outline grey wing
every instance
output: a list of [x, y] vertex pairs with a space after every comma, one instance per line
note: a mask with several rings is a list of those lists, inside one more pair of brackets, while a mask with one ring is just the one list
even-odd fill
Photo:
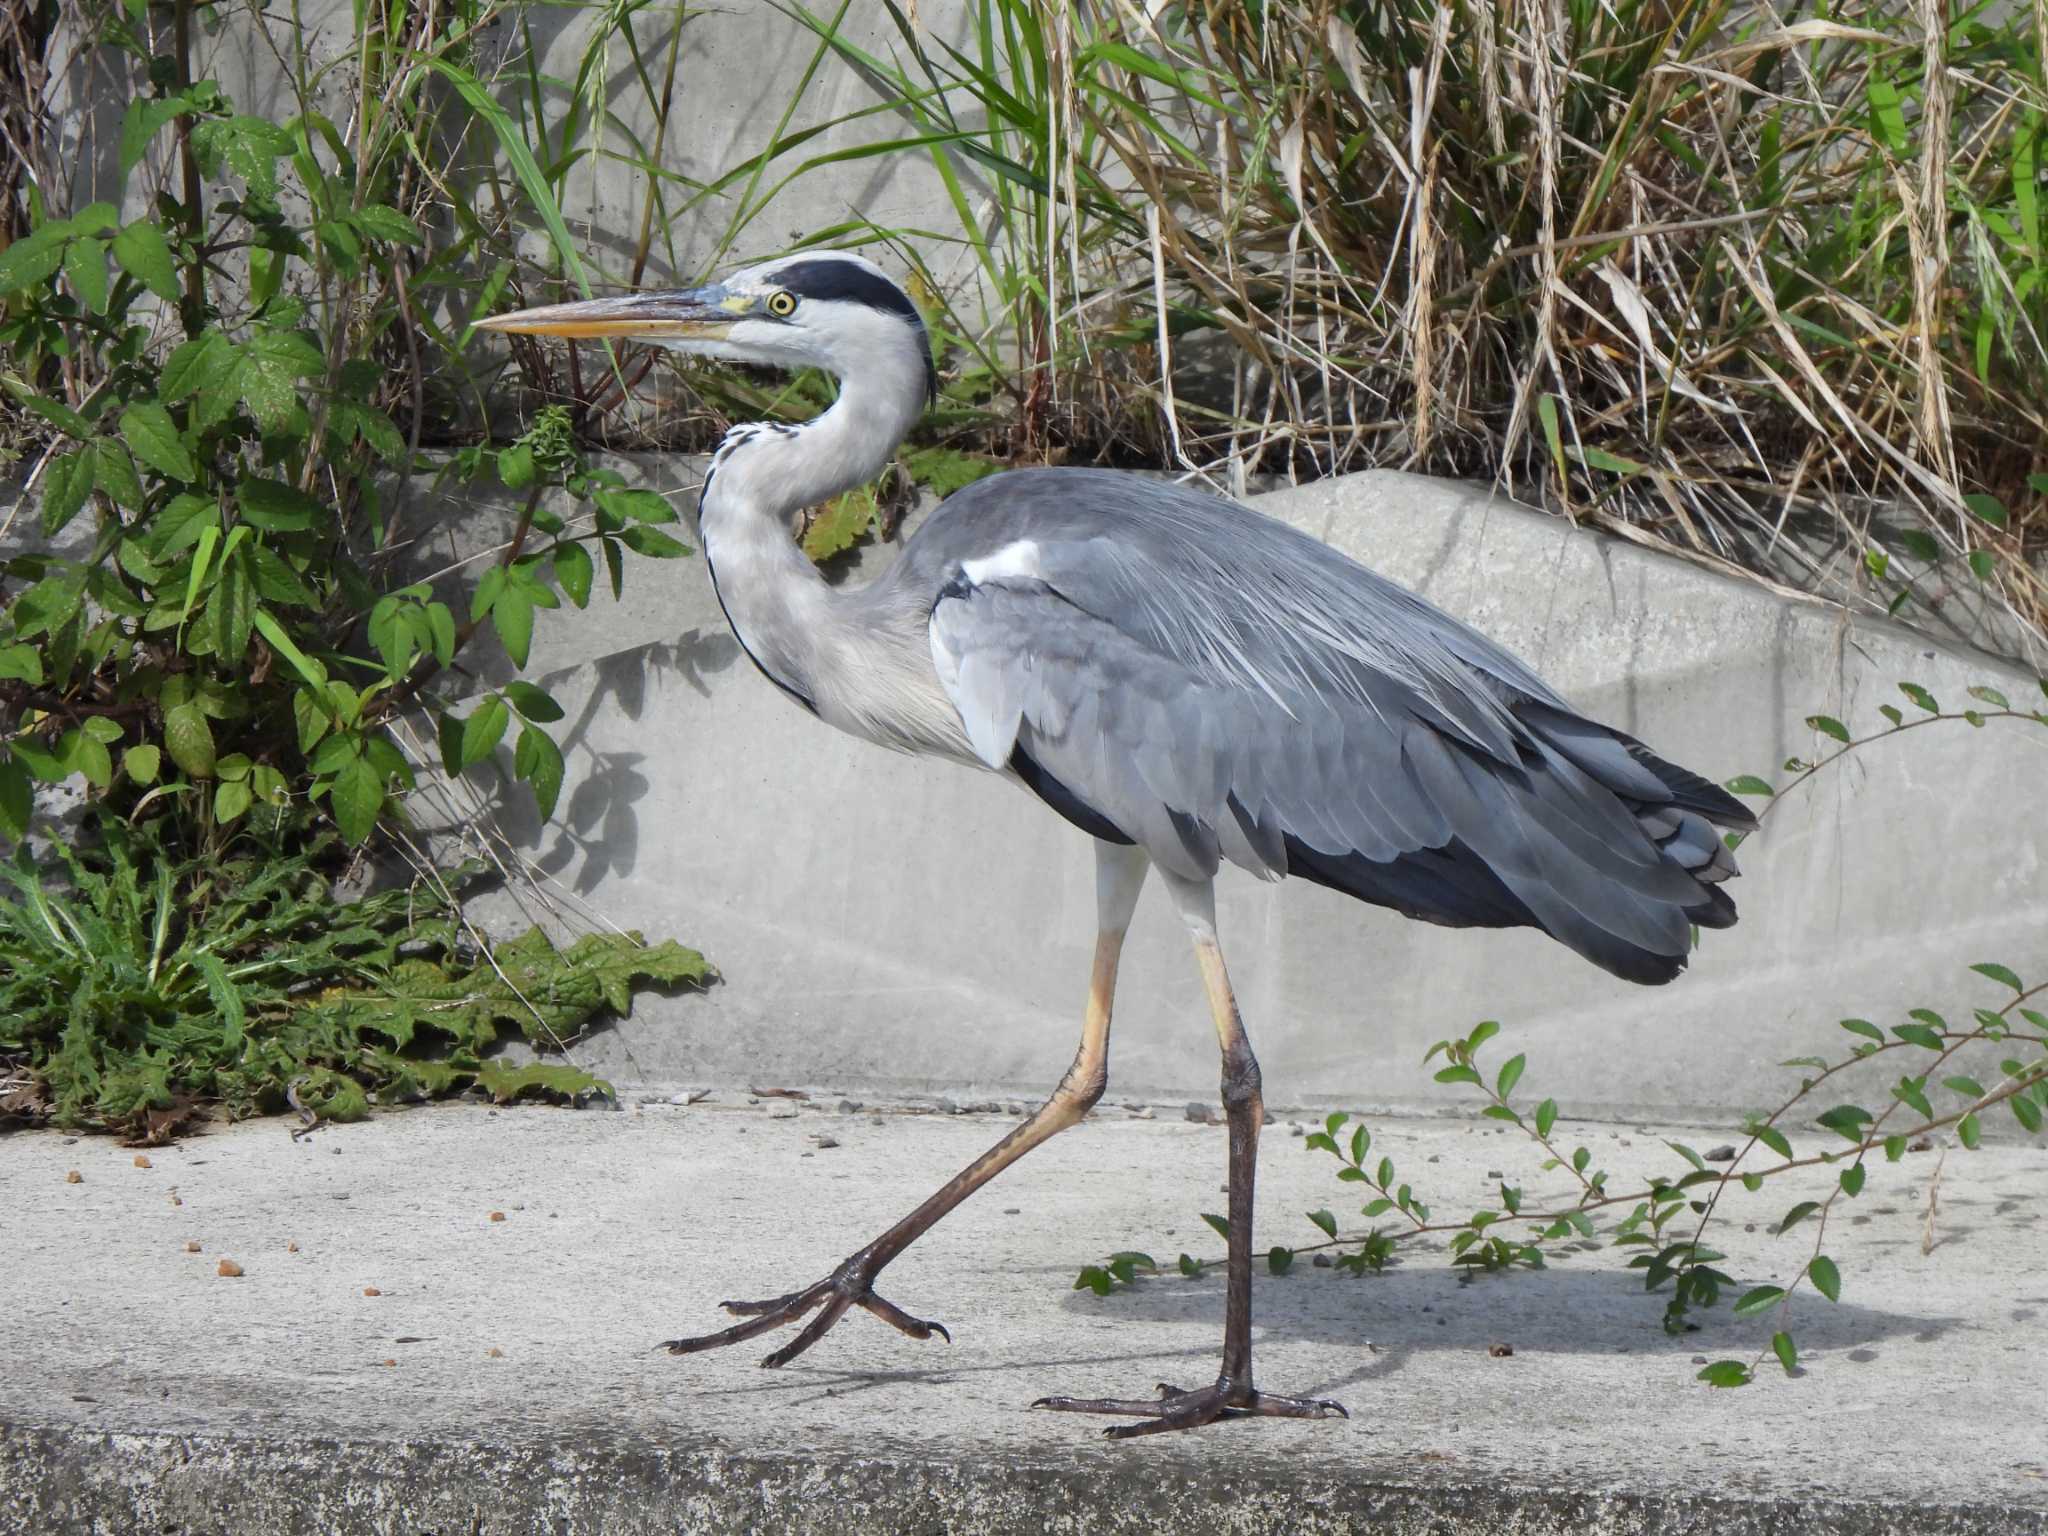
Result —
[[[1155, 485], [1134, 498], [1153, 514], [1110, 519], [1086, 512], [986, 518], [931, 540], [923, 558], [946, 566], [928, 624], [933, 663], [982, 761], [1011, 770], [1055, 809], [1093, 834], [1140, 843], [1165, 869], [1200, 878], [1226, 859], [1271, 879], [1290, 872], [1421, 919], [1461, 926], [1538, 926], [1613, 972], [1639, 981], [1666, 981], [1683, 966], [1693, 924], [1727, 926], [1735, 909], [1717, 883], [1735, 871], [1712, 824], [1751, 825], [1739, 803], [1623, 736], [1576, 715], [1508, 654], [1323, 545], [1232, 505]], [[1067, 485], [1060, 505], [1074, 508], [1076, 489], [1132, 497], [1130, 476], [1104, 476], [1112, 484]]]

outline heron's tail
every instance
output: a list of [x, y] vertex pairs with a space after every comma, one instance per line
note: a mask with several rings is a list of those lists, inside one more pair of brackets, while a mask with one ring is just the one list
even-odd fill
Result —
[[1519, 767], [1505, 765], [1427, 732], [1404, 738], [1403, 765], [1454, 833], [1445, 844], [1375, 861], [1358, 852], [1324, 853], [1296, 836], [1287, 837], [1287, 872], [1409, 916], [1449, 926], [1535, 926], [1617, 976], [1646, 985], [1671, 981], [1686, 965], [1693, 927], [1724, 929], [1736, 921], [1736, 907], [1722, 886], [1738, 869], [1716, 827], [1747, 830], [1757, 825], [1750, 810], [1701, 776], [1657, 758], [1634, 739], [1548, 705], [1525, 701], [1515, 710], [1534, 738]]

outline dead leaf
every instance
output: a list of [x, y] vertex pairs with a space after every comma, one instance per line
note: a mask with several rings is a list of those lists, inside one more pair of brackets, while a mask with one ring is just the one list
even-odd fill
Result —
[[777, 1098], [808, 1101], [812, 1096], [808, 1091], [784, 1088], [770, 1088], [750, 1087], [748, 1091], [755, 1096], [762, 1098]]

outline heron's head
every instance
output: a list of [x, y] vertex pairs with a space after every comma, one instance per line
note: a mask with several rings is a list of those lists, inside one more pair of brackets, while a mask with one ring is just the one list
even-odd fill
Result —
[[817, 367], [841, 378], [877, 383], [900, 382], [906, 392], [915, 387], [923, 404], [936, 396], [936, 375], [923, 322], [909, 296], [873, 263], [849, 252], [813, 251], [778, 258], [744, 269], [721, 282], [690, 290], [641, 293], [535, 308], [479, 321], [479, 327], [516, 334], [636, 339], [682, 352], [783, 369]]

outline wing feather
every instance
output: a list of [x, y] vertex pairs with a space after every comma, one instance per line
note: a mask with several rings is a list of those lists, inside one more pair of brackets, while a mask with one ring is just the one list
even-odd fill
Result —
[[[1684, 965], [1692, 923], [1725, 926], [1734, 909], [1715, 883], [1735, 871], [1712, 824], [1750, 826], [1748, 811], [1705, 780], [1655, 758], [1636, 741], [1577, 715], [1508, 653], [1320, 544], [1233, 504], [1113, 475], [1071, 472], [1112, 488], [1126, 517], [1089, 509], [1062, 471], [993, 477], [951, 499], [923, 535], [933, 663], [978, 758], [993, 767], [1029, 763], [1018, 775], [1082, 825], [1112, 828], [1176, 874], [1206, 878], [1225, 859], [1268, 879], [1290, 872], [1437, 923], [1538, 926], [1607, 968], [1635, 980], [1666, 981]], [[990, 487], [1060, 481], [1057, 506], [995, 503]], [[982, 527], [940, 522], [962, 500], [1009, 507]], [[988, 558], [1029, 529], [1030, 562]]]

